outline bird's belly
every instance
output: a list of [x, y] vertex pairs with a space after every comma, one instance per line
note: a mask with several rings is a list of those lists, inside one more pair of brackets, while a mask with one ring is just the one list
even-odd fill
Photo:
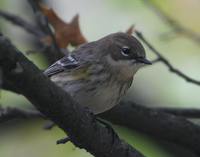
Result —
[[119, 88], [119, 86], [115, 85], [110, 86], [112, 87], [102, 86], [94, 88], [90, 88], [86, 87], [83, 89], [81, 88], [78, 90], [72, 90], [76, 88], [77, 89], [77, 87], [72, 87], [66, 86], [68, 87], [64, 89], [74, 98], [75, 102], [76, 101], [81, 105], [88, 108], [90, 110], [95, 114], [101, 113], [105, 111], [110, 109], [119, 103], [120, 99], [124, 94], [127, 89], [128, 88]]
[[105, 111], [110, 109], [116, 105], [117, 105], [117, 104], [119, 100], [119, 95], [117, 90], [115, 89], [116, 90], [108, 89], [101, 89], [103, 90], [99, 90], [94, 96], [90, 96], [83, 98], [86, 99], [82, 101], [79, 103], [84, 102], [85, 102], [84, 106], [88, 107], [93, 113], [97, 114]]
[[59, 79], [57, 81], [56, 78], [52, 78], [52, 79], [55, 83], [61, 87], [71, 95], [73, 99], [79, 103], [81, 105], [88, 108], [95, 114], [101, 113], [112, 108], [113, 107], [118, 104], [121, 98], [126, 92], [129, 87], [130, 87], [130, 83], [128, 83], [120, 84], [116, 81], [111, 80], [110, 82], [106, 81], [96, 82], [88, 81], [79, 81], [79, 83], [76, 82], [78, 81], [68, 80], [64, 85], [63, 82], [65, 82]]

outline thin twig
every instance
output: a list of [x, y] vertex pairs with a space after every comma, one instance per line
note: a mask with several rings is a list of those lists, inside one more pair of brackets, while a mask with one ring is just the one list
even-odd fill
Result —
[[152, 109], [158, 112], [163, 112], [171, 114], [178, 116], [189, 118], [200, 118], [200, 109], [188, 108], [166, 108], [168, 107], [164, 108], [163, 107], [159, 108], [154, 108]]
[[37, 21], [42, 30], [43, 30], [52, 38], [52, 42], [55, 49], [59, 54], [63, 54], [62, 53], [56, 41], [56, 39], [54, 35], [54, 34], [49, 26], [48, 18], [40, 11], [40, 6], [39, 8], [38, 1], [36, 0], [28, 0], [28, 1], [32, 8], [35, 14], [38, 21]]
[[181, 34], [197, 43], [198, 45], [200, 42], [200, 34], [198, 34], [198, 33], [191, 30], [182, 25], [177, 21], [171, 17], [169, 16], [162, 10], [153, 2], [150, 0], [143, 0], [143, 2], [155, 12], [160, 18], [161, 19], [165, 21], [170, 27], [172, 27], [174, 32]]
[[147, 46], [157, 57], [157, 61], [161, 62], [167, 66], [170, 72], [171, 71], [173, 73], [174, 73], [180, 77], [186, 80], [187, 82], [192, 83], [198, 85], [200, 85], [200, 81], [198, 80], [196, 80], [188, 76], [182, 72], [178, 69], [173, 66], [163, 55], [152, 46], [142, 34], [142, 33], [136, 30], [135, 29], [135, 33], [139, 39], [143, 41]]
[[70, 141], [70, 138], [68, 137], [67, 137], [57, 140], [56, 144], [64, 144]]
[[32, 24], [28, 22], [20, 17], [10, 13], [0, 10], [0, 16], [16, 25], [17, 25], [23, 28], [28, 32], [40, 38], [45, 35], [37, 26], [35, 26]]
[[0, 107], [0, 123], [3, 122], [4, 122], [15, 119], [20, 119], [35, 118], [40, 117], [44, 118], [44, 116], [42, 116], [42, 115], [39, 111], [31, 110], [26, 110], [12, 107], [8, 107], [4, 108]]
[[[10, 22], [14, 24], [23, 28], [29, 33], [34, 35], [36, 37], [35, 44], [37, 44], [39, 48], [39, 50], [36, 50], [34, 51], [39, 52], [43, 53], [46, 57], [50, 65], [56, 61], [61, 58], [65, 55], [66, 51], [69, 51], [66, 49], [61, 49], [60, 52], [56, 51], [55, 50], [55, 46], [53, 45], [49, 46], [44, 43], [41, 39], [46, 36], [47, 36], [48, 33], [40, 27], [38, 25], [37, 27], [31, 24], [25, 20], [20, 17], [10, 13], [4, 11], [0, 11], [0, 16], [4, 18]], [[31, 54], [33, 52], [32, 50]], [[31, 53], [26, 53], [29, 54]]]

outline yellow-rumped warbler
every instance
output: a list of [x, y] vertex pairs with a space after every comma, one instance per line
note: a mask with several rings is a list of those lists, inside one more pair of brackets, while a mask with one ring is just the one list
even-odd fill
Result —
[[136, 38], [125, 33], [114, 33], [96, 41], [84, 44], [79, 47], [73, 51], [71, 55], [64, 57], [56, 62], [47, 69], [44, 73], [54, 82], [61, 87], [66, 91], [80, 104], [84, 106], [89, 108], [94, 114], [100, 113], [110, 109], [119, 103], [119, 102], [122, 97], [127, 91], [131, 85], [134, 75], [139, 68], [145, 64], [150, 64], [152, 63], [145, 58], [145, 51], [142, 45]]

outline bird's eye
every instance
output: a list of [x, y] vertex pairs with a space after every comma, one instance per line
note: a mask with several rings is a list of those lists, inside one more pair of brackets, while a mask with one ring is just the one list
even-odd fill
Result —
[[128, 47], [122, 47], [121, 52], [123, 56], [128, 56], [130, 53], [130, 48]]

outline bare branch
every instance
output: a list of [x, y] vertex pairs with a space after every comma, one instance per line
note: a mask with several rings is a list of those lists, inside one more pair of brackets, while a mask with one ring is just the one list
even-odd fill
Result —
[[152, 46], [142, 34], [142, 33], [136, 30], [135, 29], [135, 33], [139, 39], [143, 41], [147, 46], [157, 57], [156, 62], [161, 62], [168, 67], [169, 71], [172, 71], [170, 72], [174, 73], [188, 82], [191, 83], [195, 84], [199, 86], [200, 85], [200, 81], [198, 80], [196, 80], [190, 77], [182, 72], [178, 69], [173, 66], [163, 55]]
[[[190, 110], [192, 109], [182, 109], [160, 108], [151, 108], [145, 107], [141, 105], [136, 104], [133, 102], [123, 102], [111, 110], [99, 115], [102, 117], [116, 124], [125, 126], [131, 129], [137, 130], [141, 132], [141, 131], [158, 139], [164, 140], [170, 142], [183, 146], [199, 154], [198, 148], [200, 145], [200, 136], [199, 138], [200, 130], [200, 126], [196, 125], [182, 117], [193, 118], [199, 118], [200, 110], [196, 109]], [[23, 118], [27, 118], [26, 114], [31, 119], [31, 114], [25, 110], [20, 110], [20, 112], [25, 112], [19, 115], [14, 112], [11, 112], [12, 115], [10, 119]], [[41, 117], [38, 111], [33, 111], [34, 115], [32, 116]], [[63, 139], [59, 140], [61, 144], [70, 139], [68, 138], [63, 140]], [[56, 123], [50, 123], [52, 128]], [[18, 108], [13, 110], [19, 110]], [[0, 123], [1, 121], [1, 116], [0, 117]], [[10, 115], [9, 112], [6, 113]], [[1, 111], [0, 114], [1, 115]]]
[[198, 34], [198, 33], [191, 30], [182, 25], [177, 21], [171, 17], [169, 16], [163, 11], [153, 2], [150, 0], [143, 0], [143, 2], [155, 12], [160, 18], [160, 19], [165, 21], [169, 26], [173, 28], [174, 32], [177, 33], [181, 34], [197, 43], [198, 45], [200, 42], [200, 34]]
[[3, 76], [3, 84], [2, 86], [4, 89], [13, 90], [24, 95], [41, 113], [54, 122], [69, 136], [71, 142], [73, 142], [77, 147], [84, 148], [92, 154], [97, 157], [104, 157], [108, 156], [121, 157], [143, 157], [143, 155], [126, 143], [121, 140], [116, 136], [113, 137], [113, 133], [109, 130], [96, 122], [94, 116], [90, 112], [85, 110], [82, 106], [78, 105], [64, 90], [60, 88], [52, 82], [31, 62], [4, 37], [1, 34], [0, 39], [0, 67], [2, 68]]
[[45, 36], [47, 33], [40, 28], [42, 27], [33, 26], [33, 25], [29, 23], [25, 20], [20, 17], [17, 16], [13, 14], [2, 11], [0, 11], [0, 16], [1, 16], [7, 20], [18, 26], [19, 26], [23, 28], [29, 33], [34, 34], [37, 39], [36, 38], [36, 43], [39, 44], [40, 49], [39, 51], [45, 55], [50, 64], [54, 63], [56, 61], [64, 56], [67, 49], [58, 51], [55, 51], [55, 46], [51, 45], [53, 46], [44, 45], [46, 44], [40, 39]]
[[51, 37], [53, 42], [52, 43], [54, 47], [54, 49], [58, 52], [56, 53], [61, 54], [63, 55], [56, 41], [54, 34], [49, 26], [48, 18], [41, 12], [39, 7], [38, 2], [37, 0], [28, 0], [28, 1], [32, 8], [36, 16], [37, 20], [38, 23], [42, 30], [46, 32]]
[[35, 25], [29, 23], [23, 19], [13, 14], [5, 12], [1, 10], [0, 11], [0, 16], [16, 25], [17, 25], [23, 28], [29, 33], [35, 35], [35, 36], [40, 38], [41, 37], [45, 35], [37, 26], [33, 26]]
[[32, 110], [27, 110], [16, 108], [9, 107], [5, 108], [0, 107], [0, 123], [15, 119], [19, 119], [32, 118], [36, 118], [40, 117], [44, 118], [44, 115], [43, 117], [41, 113], [40, 115], [40, 112]]
[[59, 144], [64, 144], [70, 141], [70, 138], [68, 137], [64, 137], [66, 138], [63, 138], [59, 140], [58, 139], [56, 143]]
[[102, 117], [116, 124], [125, 126], [131, 129], [137, 130], [141, 132], [143, 132], [156, 138], [171, 142], [175, 144], [181, 145], [185, 147], [187, 149], [189, 149], [196, 153], [196, 154], [200, 155], [200, 135], [199, 137], [200, 131], [200, 126], [196, 125], [182, 117], [174, 116], [174, 115], [153, 109], [137, 104], [133, 102], [123, 102], [119, 105], [118, 105], [109, 111], [105, 112], [106, 113], [101, 114]]
[[[14, 119], [34, 118], [45, 118], [39, 111], [35, 110], [27, 110], [13, 107], [9, 107], [3, 108], [5, 107], [0, 107], [0, 123], [6, 121], [8, 121]], [[176, 116], [187, 118], [200, 118], [200, 109], [194, 108], [176, 108], [160, 107], [162, 108], [154, 107], [156, 108], [151, 108], [151, 111], [160, 112], [171, 114], [175, 116]], [[55, 126], [55, 123], [54, 123], [50, 121], [44, 126], [44, 129], [50, 130], [51, 129]], [[140, 105], [140, 108], [143, 108], [144, 105]], [[127, 103], [122, 103], [126, 106]], [[148, 107], [144, 107], [145, 110]], [[134, 105], [136, 104], [132, 102]], [[127, 114], [126, 112], [125, 114]], [[128, 122], [128, 119], [127, 120]]]
[[164, 108], [163, 107], [161, 108], [152, 108], [156, 111], [159, 112], [163, 112], [171, 114], [182, 117], [189, 118], [200, 118], [200, 109], [188, 108], [166, 108], [168, 107]]

